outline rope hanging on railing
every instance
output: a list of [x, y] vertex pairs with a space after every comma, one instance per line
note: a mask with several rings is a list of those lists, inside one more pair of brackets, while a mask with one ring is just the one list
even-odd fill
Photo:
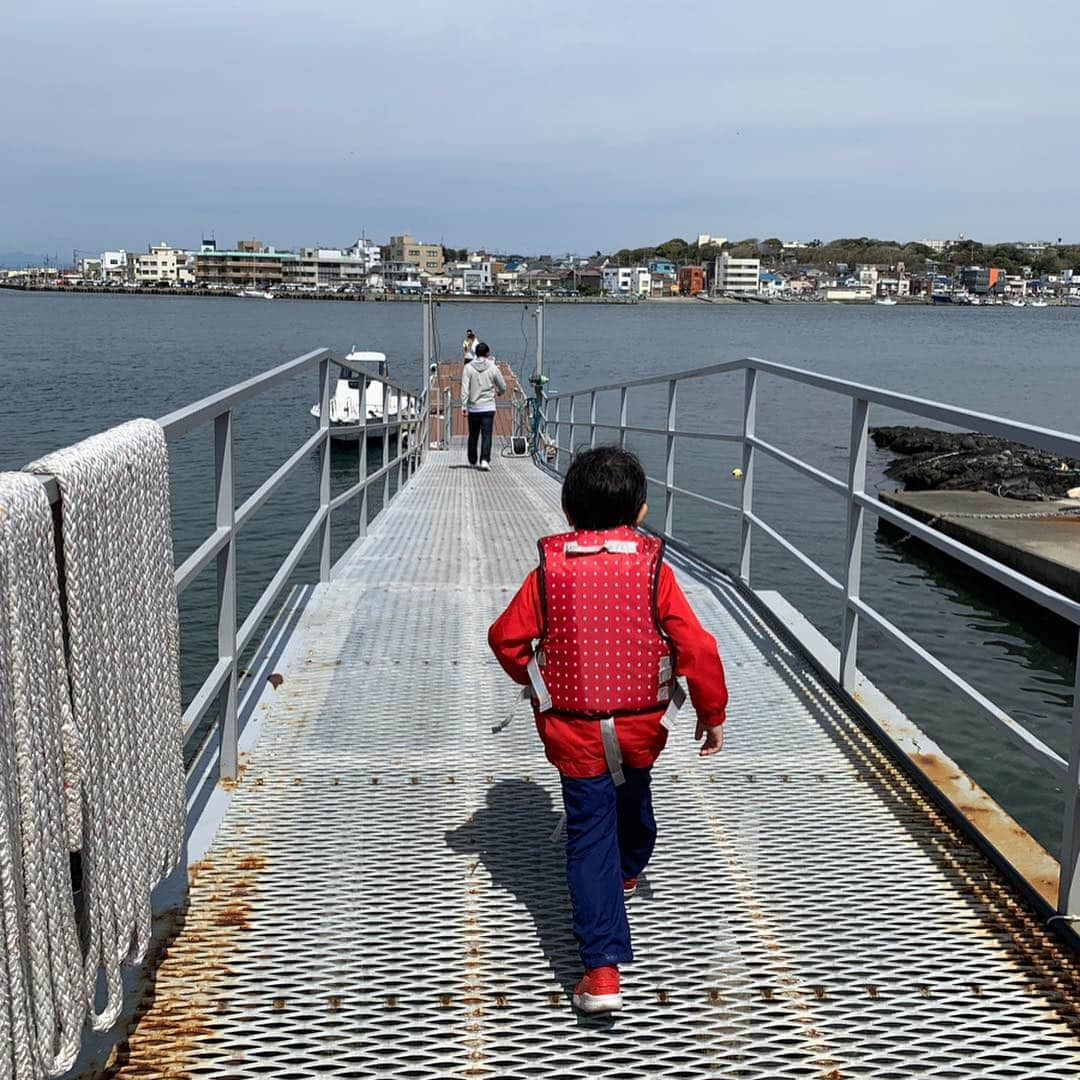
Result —
[[[121, 962], [141, 962], [151, 937], [151, 892], [179, 863], [185, 820], [184, 772], [182, 763], [178, 625], [171, 539], [168, 457], [163, 431], [156, 423], [139, 419], [47, 456], [28, 468], [57, 477], [61, 493], [61, 537], [68, 625], [68, 667], [75, 726], [87, 753], [82, 802], [82, 857], [86, 936], [84, 987], [95, 1030], [111, 1026], [122, 1008]], [[103, 1010], [95, 1011], [95, 991], [102, 971], [108, 994]]]
[[0, 1017], [0, 1077], [28, 1080], [64, 1072], [75, 1062], [87, 1008], [82, 957], [73, 900], [69, 852], [79, 844], [79, 765], [66, 674], [52, 512], [40, 481], [23, 473], [0, 474], [0, 777]]

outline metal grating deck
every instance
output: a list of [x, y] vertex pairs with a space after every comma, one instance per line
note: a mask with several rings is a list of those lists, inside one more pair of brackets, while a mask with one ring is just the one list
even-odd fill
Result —
[[550, 838], [557, 822], [557, 780], [527, 719], [495, 738], [488, 728], [513, 693], [486, 649], [485, 630], [534, 561], [536, 536], [560, 526], [557, 485], [527, 462], [497, 459], [489, 475], [467, 470], [458, 449], [432, 457], [303, 613], [261, 730], [211, 850], [191, 872], [191, 905], [163, 958], [145, 1008], [106, 1075], [236, 1078], [325, 1076], [414, 1078], [657, 1077], [1069, 1077], [1080, 1076], [1078, 972], [987, 863], [878, 751], [802, 662], [723, 581], [679, 575], [725, 658], [732, 698], [726, 750], [707, 764], [694, 756], [692, 716], [682, 720], [654, 774], [661, 841], [630, 912], [638, 961], [624, 970], [625, 1011], [613, 1020], [578, 1018], [566, 994], [579, 973], [559, 848]]

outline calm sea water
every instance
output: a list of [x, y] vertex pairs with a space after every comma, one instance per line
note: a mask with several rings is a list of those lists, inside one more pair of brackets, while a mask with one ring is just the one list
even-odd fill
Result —
[[[553, 390], [570, 389], [752, 355], [1051, 427], [1076, 431], [1080, 309], [851, 308], [833, 305], [642, 305], [625, 307], [553, 305], [546, 315], [546, 360]], [[37, 455], [135, 416], [155, 417], [320, 345], [344, 352], [354, 345], [387, 352], [394, 376], [416, 386], [421, 378], [419, 305], [257, 301], [211, 298], [21, 294], [0, 290], [0, 468], [18, 468]], [[1074, 634], [893, 534], [869, 530], [864, 549], [864, 597], [1058, 750], [1064, 752], [1072, 695]], [[1056, 853], [1062, 794], [972, 707], [871, 628], [861, 634], [860, 666], [1008, 808]], [[841, 477], [846, 467], [849, 405], [834, 396], [765, 379], [759, 393], [759, 430], [763, 437]], [[238, 409], [235, 428], [239, 497], [244, 498], [310, 431], [316, 380], [311, 372]], [[830, 494], [769, 460], [760, 464], [754, 495], [762, 517], [839, 577], [844, 509]], [[316, 506], [315, 460], [266, 505], [238, 540], [242, 615], [253, 604]], [[455, 357], [467, 326], [521, 371], [531, 365], [533, 325], [523, 306], [442, 304], [437, 312], [442, 356]], [[206, 428], [173, 448], [177, 558], [187, 555], [212, 528], [212, 433]], [[765, 539], [754, 547], [754, 586], [780, 590], [836, 642], [840, 605], [800, 565]], [[687, 384], [680, 392], [680, 426], [701, 430], [738, 430], [743, 378], [734, 376]], [[676, 483], [737, 503], [738, 448], [722, 443], [680, 444]], [[184, 687], [188, 698], [211, 665], [213, 576], [206, 576], [183, 597]], [[675, 532], [720, 565], [735, 562], [735, 518], [684, 499], [675, 503]], [[631, 397], [631, 423], [659, 427], [665, 407], [662, 388]], [[356, 476], [357, 452], [334, 450], [334, 483], [340, 490]], [[661, 439], [632, 439], [652, 475], [663, 475]], [[336, 553], [355, 536], [355, 518], [346, 510], [335, 518]], [[618, 404], [609, 395], [597, 405], [601, 420], [614, 421]], [[871, 479], [882, 486], [885, 456], [871, 452]], [[313, 555], [297, 572], [306, 581], [317, 576]], [[873, 409], [872, 424], [907, 420]], [[748, 716], [754, 703], [739, 702], [736, 710]], [[654, 491], [654, 516], [664, 500]]]

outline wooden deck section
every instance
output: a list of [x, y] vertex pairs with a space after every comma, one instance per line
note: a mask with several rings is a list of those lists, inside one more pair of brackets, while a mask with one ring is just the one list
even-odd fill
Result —
[[[495, 437], [506, 437], [514, 434], [515, 410], [510, 406], [514, 400], [525, 395], [528, 391], [521, 386], [516, 374], [506, 361], [498, 360], [498, 366], [507, 383], [507, 392], [498, 399], [494, 431]], [[448, 388], [451, 392], [452, 399], [456, 406], [460, 399], [462, 374], [464, 365], [463, 360], [443, 360], [438, 363], [436, 378], [438, 393], [432, 397], [431, 412], [440, 414], [445, 405], [445, 393]], [[467, 420], [462, 414], [459, 406], [452, 410], [451, 435], [462, 436], [467, 435]], [[440, 425], [433, 424], [433, 430]]]

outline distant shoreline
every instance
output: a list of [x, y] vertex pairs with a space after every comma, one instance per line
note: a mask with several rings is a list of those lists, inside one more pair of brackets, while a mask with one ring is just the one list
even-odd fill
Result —
[[[27, 285], [0, 282], [0, 289], [17, 292], [32, 292], [62, 294], [77, 293], [110, 296], [198, 297], [202, 298], [239, 299], [234, 292], [220, 289], [192, 288], [129, 287], [107, 288], [91, 286]], [[467, 296], [451, 294], [434, 294], [435, 301], [442, 303], [533, 303], [542, 298], [548, 303], [633, 305], [641, 303], [673, 302], [690, 304], [702, 302], [692, 298], [652, 298], [644, 300], [604, 296], [574, 297], [530, 294], [506, 295]], [[273, 294], [273, 300], [301, 301], [305, 300], [320, 301], [417, 303], [422, 299], [422, 295], [345, 293], [334, 293], [290, 291]], [[716, 303], [738, 303], [726, 298], [717, 298]], [[256, 299], [243, 298], [252, 303]]]
[[[704, 300], [697, 297], [677, 296], [658, 297], [566, 296], [546, 294], [482, 295], [432, 294], [436, 303], [459, 304], [533, 304], [542, 299], [548, 304], [613, 305], [617, 306], [658, 305], [692, 306], [745, 304], [787, 307], [808, 304], [833, 304], [852, 307], [871, 307], [877, 303], [875, 298], [839, 299], [784, 298], [753, 295], [742, 298], [718, 296]], [[89, 285], [29, 285], [21, 283], [0, 282], [0, 290], [62, 294], [77, 293], [98, 295], [177, 296], [228, 299], [240, 299], [234, 292], [221, 289], [197, 288], [123, 287], [107, 288]], [[353, 293], [284, 291], [272, 294], [273, 300], [417, 303], [423, 296], [389, 293]], [[916, 306], [928, 308], [943, 306], [970, 306], [962, 304], [941, 305], [921, 296], [896, 299], [896, 306]], [[1052, 300], [1049, 307], [1068, 307], [1076, 305]], [[986, 303], [972, 306], [980, 309], [999, 307], [1003, 305]], [[258, 298], [242, 298], [249, 302], [257, 302]]]
[[[805, 304], [838, 303], [850, 306], [873, 306], [874, 301], [865, 299], [836, 301], [792, 299], [781, 300], [759, 296], [748, 297], [742, 300], [725, 296], [712, 297], [707, 300], [691, 297], [673, 296], [669, 297], [629, 298], [606, 296], [561, 296], [546, 294], [482, 295], [433, 294], [437, 303], [481, 304], [485, 303], [502, 304], [535, 303], [539, 298], [550, 304], [571, 304], [633, 306], [641, 304], [698, 306], [752, 304], [790, 306]], [[36, 292], [62, 294], [77, 293], [111, 296], [124, 295], [169, 297], [174, 296], [239, 299], [233, 292], [221, 289], [140, 287], [134, 288], [104, 288], [97, 286], [28, 285], [0, 282], [0, 289], [19, 292]], [[308, 300], [326, 301], [415, 303], [422, 299], [420, 295], [345, 293], [322, 293], [292, 291], [273, 294], [273, 299], [293, 301]], [[932, 306], [927, 299], [900, 299], [899, 305]]]

